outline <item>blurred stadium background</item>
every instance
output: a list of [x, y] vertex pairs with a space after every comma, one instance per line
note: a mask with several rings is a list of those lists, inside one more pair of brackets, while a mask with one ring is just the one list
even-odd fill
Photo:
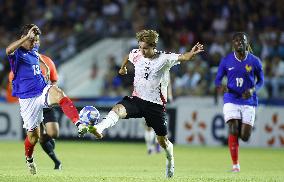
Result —
[[[284, 12], [282, 6], [283, 0], [271, 0], [267, 1], [255, 0], [203, 0], [199, 1], [187, 0], [44, 0], [0, 0], [0, 71], [0, 142], [1, 148], [15, 144], [20, 145], [17, 141], [21, 141], [24, 135], [18, 105], [7, 100], [7, 87], [9, 67], [9, 63], [5, 54], [5, 49], [8, 44], [18, 38], [18, 31], [21, 26], [27, 23], [36, 23], [42, 31], [40, 51], [53, 59], [57, 66], [59, 74], [59, 86], [72, 97], [79, 109], [86, 105], [95, 105], [104, 116], [112, 105], [116, 103], [122, 96], [132, 94], [133, 67], [128, 67], [128, 76], [119, 76], [117, 72], [123, 58], [131, 49], [136, 47], [135, 32], [142, 29], [156, 29], [160, 34], [160, 42], [157, 49], [182, 53], [190, 49], [192, 45], [198, 41], [204, 44], [206, 51], [192, 62], [174, 67], [171, 71], [171, 79], [174, 100], [168, 106], [168, 111], [170, 138], [177, 146], [179, 150], [191, 150], [190, 146], [210, 146], [220, 151], [227, 143], [227, 129], [223, 122], [222, 113], [222, 96], [217, 95], [214, 85], [214, 79], [220, 59], [231, 50], [231, 34], [236, 31], [244, 31], [248, 33], [254, 53], [261, 58], [265, 75], [265, 86], [259, 91], [260, 105], [257, 111], [256, 125], [250, 141], [246, 144], [242, 143], [243, 147], [255, 147], [260, 151], [278, 152], [283, 149], [284, 143], [284, 32]], [[133, 119], [129, 121], [122, 121], [114, 127], [106, 131], [105, 141], [140, 142], [139, 146], [144, 139], [144, 125], [142, 119]], [[58, 111], [60, 127], [60, 140], [67, 141], [66, 145], [73, 140], [78, 140], [75, 127]], [[0, 157], [2, 174], [7, 173], [8, 168], [3, 167], [3, 153]], [[229, 167], [229, 152], [225, 151], [225, 164]], [[276, 160], [277, 169], [284, 169], [283, 164]], [[84, 140], [94, 141], [93, 137], [89, 135]], [[284, 179], [283, 175], [279, 178], [268, 178], [272, 180]], [[75, 142], [75, 146], [87, 146]], [[114, 151], [118, 144], [112, 143]], [[205, 147], [204, 152], [213, 150]], [[18, 152], [20, 157], [22, 153], [21, 147]], [[269, 160], [276, 159], [271, 155]], [[210, 175], [208, 180], [215, 177]], [[193, 157], [189, 160], [198, 160]], [[215, 153], [207, 153], [213, 156]], [[279, 157], [284, 158], [283, 153]], [[249, 151], [254, 149], [244, 149]]]

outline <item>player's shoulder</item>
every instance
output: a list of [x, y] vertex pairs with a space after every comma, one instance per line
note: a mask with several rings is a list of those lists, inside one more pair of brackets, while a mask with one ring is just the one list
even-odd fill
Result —
[[48, 56], [43, 54], [39, 54], [39, 55], [44, 62], [48, 64], [49, 63], [53, 64], [53, 63], [52, 59]]
[[225, 60], [231, 60], [235, 58], [234, 52], [231, 52], [229, 53], [222, 58]]
[[251, 53], [248, 53], [248, 55], [250, 58], [251, 59], [254, 61], [260, 62], [260, 58], [257, 56]]
[[42, 54], [39, 54], [41, 58], [47, 60], [51, 60], [51, 58], [46, 55]]
[[156, 54], [162, 56], [167, 56], [168, 55], [175, 54], [175, 53], [168, 51], [166, 51], [156, 50]]

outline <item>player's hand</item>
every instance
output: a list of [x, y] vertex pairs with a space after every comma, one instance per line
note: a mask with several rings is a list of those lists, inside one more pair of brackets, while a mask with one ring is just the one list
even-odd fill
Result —
[[199, 53], [204, 51], [203, 46], [203, 45], [198, 42], [198, 43], [194, 45], [194, 46], [191, 50], [190, 52], [192, 55], [193, 56]]
[[229, 91], [227, 87], [228, 86], [222, 85], [217, 87], [217, 92], [219, 93], [223, 93], [221, 94], [226, 93]]
[[252, 97], [253, 94], [255, 89], [253, 88], [246, 90], [242, 95], [243, 100], [244, 99], [247, 99], [251, 97]]
[[125, 65], [123, 68], [120, 68], [119, 73], [121, 75], [126, 75], [127, 73], [127, 69]]
[[45, 77], [44, 78], [47, 83], [50, 81], [50, 73], [46, 73]]
[[27, 37], [31, 40], [35, 39], [36, 34], [37, 35], [40, 35], [41, 33], [40, 29], [39, 29], [35, 24], [29, 31], [27, 35]]
[[78, 137], [84, 137], [84, 135], [88, 132], [89, 128], [85, 125], [80, 123], [77, 127], [78, 129]]

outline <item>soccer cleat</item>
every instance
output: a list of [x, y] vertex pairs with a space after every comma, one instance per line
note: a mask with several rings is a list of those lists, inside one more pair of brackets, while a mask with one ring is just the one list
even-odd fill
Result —
[[[26, 160], [26, 163], [29, 170], [32, 175], [35, 175], [37, 172], [37, 168], [35, 162], [32, 160]], [[31, 161], [33, 162], [28, 162]]]
[[153, 150], [152, 149], [148, 149], [147, 151], [148, 155], [149, 155], [153, 154]]
[[231, 172], [235, 173], [240, 172], [240, 165], [238, 164], [234, 165], [233, 166], [233, 167], [231, 171]]
[[60, 162], [59, 164], [55, 164], [54, 170], [62, 170], [62, 164]]
[[174, 159], [172, 156], [170, 160], [167, 156], [166, 163], [166, 178], [172, 178], [174, 175]]
[[89, 125], [88, 129], [90, 133], [94, 134], [97, 139], [102, 139], [103, 137], [103, 135], [97, 131], [97, 128], [95, 126]]
[[78, 130], [78, 136], [80, 137], [84, 137], [84, 135], [88, 132], [89, 128], [85, 125], [84, 124], [80, 124], [77, 126]]

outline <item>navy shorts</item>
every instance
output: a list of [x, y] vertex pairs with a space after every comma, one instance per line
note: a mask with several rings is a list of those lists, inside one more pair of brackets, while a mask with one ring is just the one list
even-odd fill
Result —
[[126, 96], [119, 102], [116, 104], [121, 104], [125, 107], [126, 111], [127, 114], [126, 119], [131, 118], [140, 118], [144, 117], [146, 121], [147, 126], [152, 127], [157, 135], [160, 136], [166, 136], [167, 134], [167, 120], [165, 106], [161, 105], [147, 101], [144, 100], [137, 97], [132, 97]]
[[54, 108], [44, 108], [43, 111], [43, 115], [44, 119], [43, 120], [43, 124], [46, 124], [48, 122], [58, 122], [56, 118], [55, 113], [53, 109]]

